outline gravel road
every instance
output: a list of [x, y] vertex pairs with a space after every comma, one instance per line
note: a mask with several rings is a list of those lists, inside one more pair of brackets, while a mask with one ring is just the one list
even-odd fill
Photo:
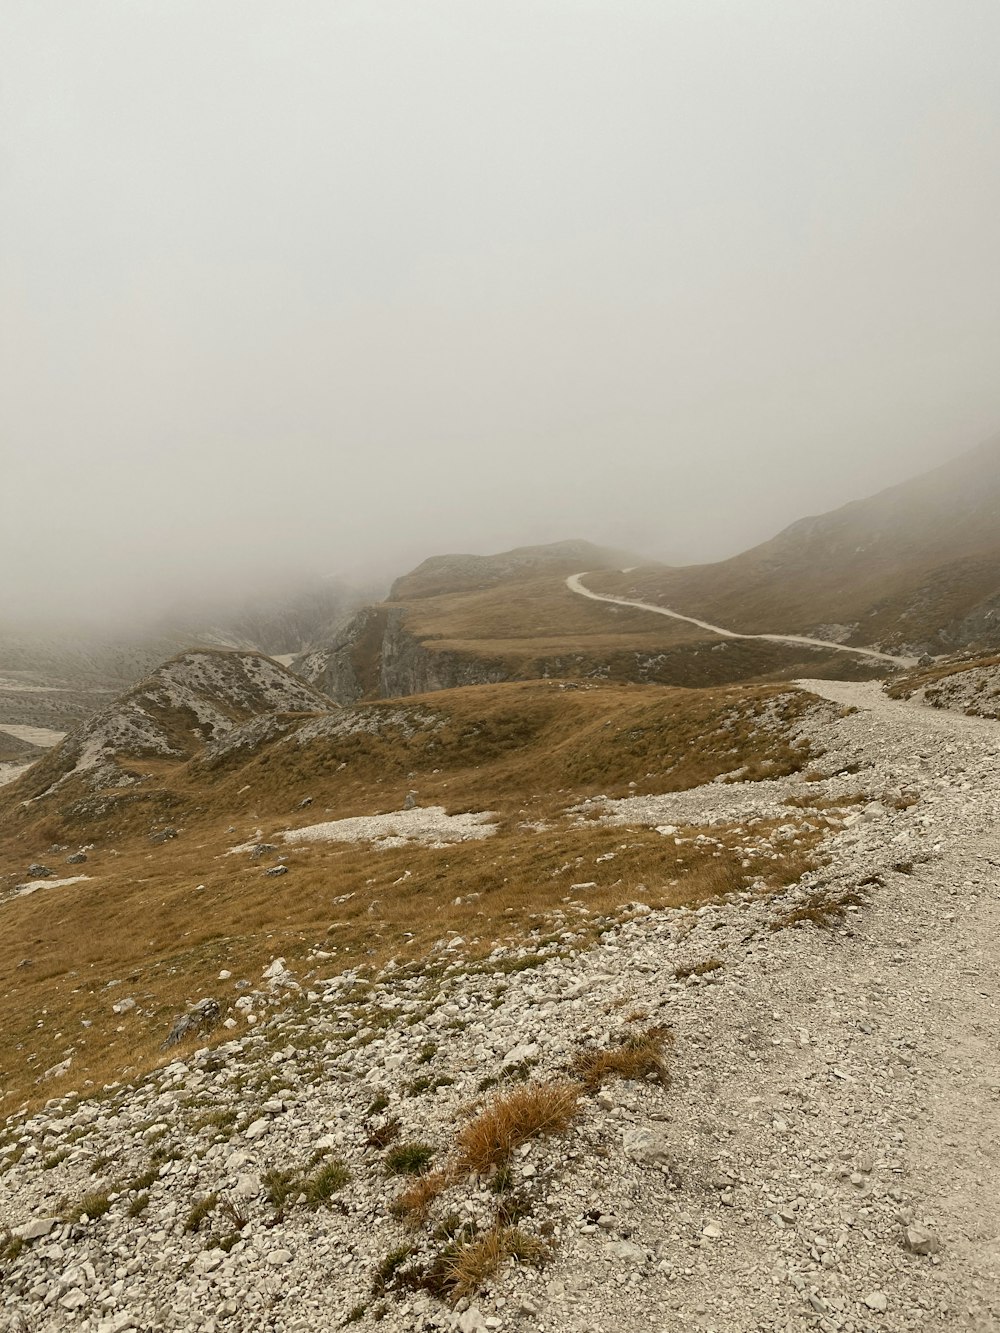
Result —
[[858, 647], [803, 636], [775, 634], [748, 634], [731, 631], [706, 621], [691, 617], [652, 603], [592, 592], [583, 585], [582, 580], [586, 575], [586, 571], [566, 578], [566, 585], [570, 591], [589, 599], [647, 611], [689, 623], [724, 638], [767, 641], [800, 645], [863, 656], [904, 667], [911, 667], [917, 663], [915, 658], [893, 656], [870, 648]]

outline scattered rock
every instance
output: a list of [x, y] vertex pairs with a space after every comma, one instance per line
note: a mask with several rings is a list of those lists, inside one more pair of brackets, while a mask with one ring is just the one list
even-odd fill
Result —
[[176, 1044], [195, 1031], [203, 1032], [210, 1031], [218, 1022], [221, 1012], [221, 1007], [217, 999], [205, 998], [191, 1006], [186, 1013], [175, 1018], [167, 1037], [162, 1044], [161, 1049], [167, 1049]]

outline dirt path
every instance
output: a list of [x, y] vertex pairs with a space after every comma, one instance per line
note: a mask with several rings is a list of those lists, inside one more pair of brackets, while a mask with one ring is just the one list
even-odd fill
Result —
[[566, 578], [566, 585], [572, 592], [592, 600], [648, 611], [692, 624], [718, 636], [731, 639], [758, 640], [799, 645], [859, 655], [905, 667], [915, 666], [916, 659], [892, 656], [873, 649], [851, 646], [802, 636], [774, 634], [744, 634], [725, 629], [709, 622], [685, 615], [655, 604], [590, 591], [580, 581], [587, 575], [585, 571]]
[[[545, 1328], [577, 1333], [613, 1321], [621, 1332], [714, 1333], [899, 1333], [913, 1329], [1000, 1331], [1000, 890], [1000, 724], [887, 699], [876, 682], [805, 681], [803, 687], [856, 711], [830, 727], [824, 768], [842, 764], [871, 795], [902, 788], [920, 793], [916, 804], [902, 813], [880, 803], [831, 844], [832, 861], [815, 888], [860, 891], [867, 901], [834, 930], [757, 931], [711, 912], [684, 941], [691, 954], [725, 959], [719, 983], [669, 998], [678, 1041], [677, 1081], [659, 1111], [619, 1093], [620, 1116], [661, 1143], [675, 1183], [657, 1190], [647, 1169], [625, 1175], [594, 1198], [594, 1205], [628, 1221], [628, 1245], [605, 1256], [583, 1241], [562, 1269], [565, 1293], [547, 1306]], [[628, 1003], [648, 1003], [659, 988], [640, 974], [664, 975], [664, 945], [632, 948]], [[614, 1261], [651, 1254], [643, 1271]]]

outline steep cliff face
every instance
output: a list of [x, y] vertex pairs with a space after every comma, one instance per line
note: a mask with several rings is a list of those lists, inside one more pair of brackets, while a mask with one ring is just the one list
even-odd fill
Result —
[[432, 643], [422, 642], [406, 627], [406, 612], [401, 608], [392, 608], [387, 613], [381, 653], [380, 690], [383, 697], [397, 697], [470, 685], [498, 683], [513, 679], [515, 674], [510, 665], [487, 652], [483, 656], [464, 654], [449, 650], [435, 650]]
[[882, 670], [877, 663], [773, 643], [725, 642], [704, 639], [673, 644], [661, 651], [644, 651], [611, 642], [601, 648], [557, 651], [540, 645], [535, 652], [500, 652], [486, 639], [479, 648], [465, 647], [461, 650], [419, 637], [409, 626], [407, 608], [379, 606], [360, 612], [328, 650], [312, 653], [293, 664], [293, 669], [339, 704], [351, 704], [364, 699], [397, 698], [463, 687], [536, 679], [579, 679], [695, 687], [803, 676], [864, 679]]
[[352, 703], [362, 698], [377, 697], [381, 694], [381, 664], [388, 609], [380, 605], [364, 607], [338, 630], [327, 647], [313, 651], [292, 662], [292, 670], [324, 694], [340, 703]]
[[512, 670], [499, 659], [462, 654], [449, 650], [437, 651], [407, 629], [405, 608], [376, 606], [363, 609], [345, 625], [328, 648], [308, 654], [292, 664], [294, 672], [341, 705], [369, 698], [393, 698], [469, 685], [498, 683], [515, 678]]

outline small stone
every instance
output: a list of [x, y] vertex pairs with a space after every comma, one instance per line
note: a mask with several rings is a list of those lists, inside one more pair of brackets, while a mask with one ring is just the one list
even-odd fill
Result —
[[245, 1137], [252, 1141], [261, 1138], [268, 1130], [270, 1126], [270, 1121], [266, 1118], [259, 1118], [248, 1126], [245, 1132]]
[[50, 1233], [53, 1228], [59, 1224], [59, 1219], [52, 1217], [34, 1219], [14, 1229], [14, 1234], [26, 1241], [30, 1241], [44, 1237]]
[[939, 1236], [933, 1231], [918, 1224], [912, 1224], [906, 1227], [904, 1239], [905, 1248], [915, 1255], [934, 1255], [941, 1249], [941, 1242]]
[[663, 1131], [656, 1131], [643, 1127], [624, 1130], [623, 1147], [626, 1155], [632, 1159], [652, 1164], [667, 1163], [670, 1159], [669, 1145]]
[[486, 1325], [481, 1312], [478, 1307], [472, 1306], [458, 1317], [457, 1324], [453, 1326], [461, 1333], [485, 1333]]
[[293, 1256], [291, 1251], [283, 1248], [279, 1248], [269, 1252], [266, 1257], [267, 1262], [272, 1266], [282, 1266], [291, 1262]]
[[611, 1257], [622, 1262], [637, 1264], [643, 1264], [646, 1259], [646, 1252], [641, 1248], [630, 1241], [625, 1240], [608, 1244], [608, 1252]]
[[877, 1290], [870, 1293], [864, 1297], [864, 1303], [866, 1307], [875, 1312], [886, 1312], [888, 1305], [887, 1295], [882, 1290]]

